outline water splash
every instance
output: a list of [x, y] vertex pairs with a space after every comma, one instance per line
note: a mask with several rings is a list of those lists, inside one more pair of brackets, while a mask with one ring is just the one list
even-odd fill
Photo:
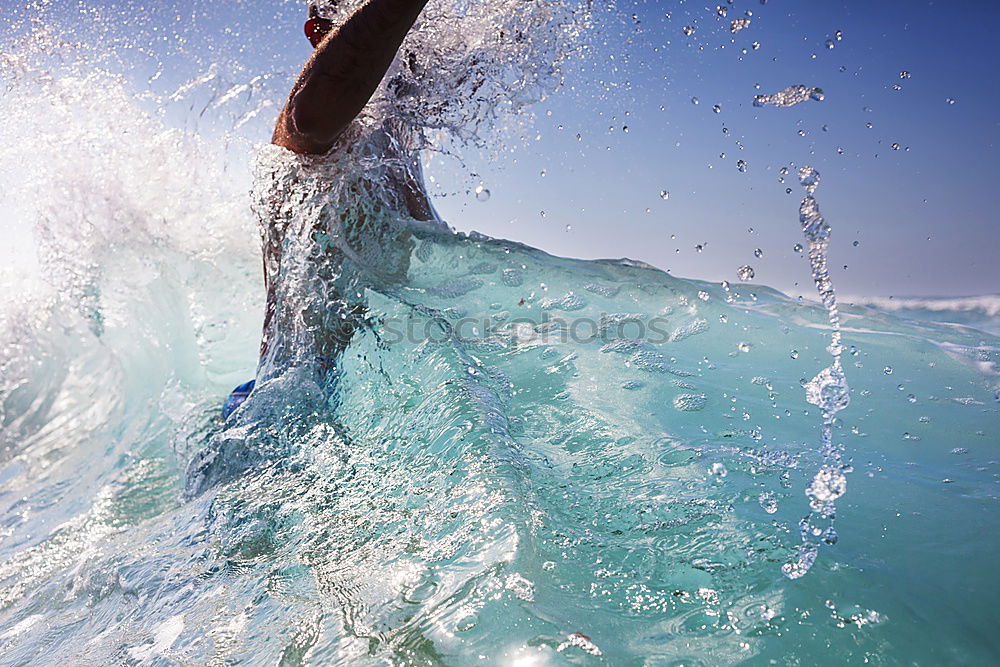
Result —
[[753, 106], [760, 107], [767, 105], [771, 105], [779, 107], [791, 107], [807, 100], [822, 101], [826, 98], [822, 89], [803, 85], [793, 85], [773, 94], [769, 95], [763, 94], [754, 96]]
[[821, 446], [822, 464], [806, 491], [809, 500], [810, 512], [798, 523], [802, 542], [795, 560], [782, 566], [782, 571], [789, 579], [796, 579], [806, 574], [814, 563], [821, 543], [831, 545], [838, 541], [834, 525], [836, 510], [835, 502], [846, 492], [847, 480], [844, 474], [851, 468], [844, 460], [843, 444], [833, 442], [833, 427], [836, 414], [847, 406], [850, 400], [849, 389], [841, 363], [842, 350], [839, 313], [834, 290], [827, 266], [827, 253], [831, 229], [822, 216], [814, 195], [820, 181], [818, 170], [804, 165], [798, 172], [799, 181], [807, 192], [800, 205], [800, 222], [809, 245], [808, 255], [813, 279], [828, 316], [829, 323], [832, 329], [829, 350], [833, 360], [831, 365], [824, 369], [805, 385], [807, 402], [819, 407], [822, 415]]

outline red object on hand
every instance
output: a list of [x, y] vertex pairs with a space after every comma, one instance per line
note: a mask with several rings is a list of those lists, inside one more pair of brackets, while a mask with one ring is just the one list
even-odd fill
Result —
[[325, 36], [329, 33], [333, 26], [333, 22], [328, 19], [322, 18], [317, 16], [313, 16], [308, 19], [305, 24], [304, 29], [305, 34], [314, 48], [318, 46]]

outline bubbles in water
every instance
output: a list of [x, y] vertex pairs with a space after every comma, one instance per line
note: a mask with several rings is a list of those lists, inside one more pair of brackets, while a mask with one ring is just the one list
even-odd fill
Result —
[[749, 281], [753, 279], [755, 275], [754, 269], [748, 265], [742, 265], [737, 270], [737, 276], [741, 281], [745, 282]]
[[771, 514], [777, 513], [778, 505], [775, 494], [772, 492], [764, 492], [759, 495], [758, 500], [759, 503], [766, 513]]
[[475, 188], [475, 196], [477, 200], [481, 202], [485, 202], [489, 200], [491, 193], [482, 183]]
[[729, 473], [725, 465], [719, 462], [717, 462], [712, 464], [711, 469], [711, 474], [720, 477], [724, 477]]
[[753, 102], [754, 106], [761, 107], [761, 106], [770, 105], [781, 107], [789, 107], [808, 100], [821, 101], [825, 100], [825, 95], [822, 89], [803, 85], [793, 85], [771, 95], [755, 95]]
[[755, 257], [760, 258], [764, 257], [763, 256], [763, 252], [761, 248], [755, 248], [754, 253]]

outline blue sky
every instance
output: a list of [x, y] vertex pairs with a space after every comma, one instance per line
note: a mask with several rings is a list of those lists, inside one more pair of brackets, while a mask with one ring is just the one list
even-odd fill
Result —
[[[806, 3], [772, 0], [727, 4], [727, 18], [718, 17], [715, 4], [633, 3], [640, 30], [631, 20], [605, 31], [596, 58], [568, 71], [567, 87], [539, 106], [539, 138], [498, 165], [479, 165], [493, 196], [484, 204], [467, 197], [444, 201], [439, 208], [459, 226], [517, 239], [557, 253], [585, 257], [633, 256], [685, 277], [734, 280], [737, 266], [751, 264], [759, 281], [796, 294], [811, 294], [806, 260], [792, 250], [801, 239], [796, 214], [802, 191], [792, 177], [778, 183], [781, 166], [811, 164], [823, 174], [817, 198], [835, 233], [830, 256], [836, 284], [842, 295], [962, 295], [1000, 292], [1000, 215], [992, 201], [1000, 92], [989, 47], [1000, 9], [989, 3], [851, 2]], [[772, 93], [794, 83], [822, 87], [827, 99], [790, 108], [752, 107], [754, 94]], [[753, 11], [750, 27], [732, 35], [728, 21]], [[736, 168], [740, 158], [750, 164], [746, 174]], [[697, 28], [690, 38], [681, 31], [686, 25]], [[620, 84], [609, 92], [598, 80]]]
[[[481, 179], [493, 194], [487, 203], [463, 193], [438, 199], [438, 208], [453, 226], [522, 241], [557, 254], [584, 257], [633, 257], [686, 277], [735, 281], [737, 266], [750, 263], [758, 281], [794, 294], [812, 295], [806, 259], [792, 250], [802, 240], [796, 213], [802, 192], [793, 177], [796, 165], [810, 164], [823, 174], [817, 198], [834, 231], [830, 262], [839, 293], [850, 295], [964, 295], [1000, 292], [1000, 218], [992, 198], [1000, 117], [991, 43], [1000, 8], [985, 2], [855, 2], [733, 1], [722, 18], [713, 4], [683, 2], [620, 2], [616, 10], [599, 9], [587, 41], [594, 49], [566, 64], [566, 85], [535, 108], [536, 123], [528, 141], [512, 145], [496, 160], [468, 154], [464, 165], [432, 163], [430, 172], [447, 192]], [[141, 80], [166, 64], [156, 85], [167, 91], [219, 61], [232, 84], [269, 74], [266, 89], [276, 103], [251, 130], [264, 142], [281, 98], [310, 49], [301, 32], [304, 1], [206, 3], [194, 0], [158, 5], [119, 0], [80, 8], [57, 5], [46, 10], [98, 45]], [[755, 94], [775, 92], [795, 83], [822, 87], [827, 99], [784, 109], [751, 105]], [[202, 131], [208, 126], [185, 101], [175, 122]], [[729, 22], [750, 10], [750, 26], [733, 35]], [[132, 47], [114, 45], [113, 36], [132, 37]], [[785, 183], [778, 182], [783, 165], [791, 169]], [[736, 169], [738, 159], [749, 163], [745, 174]]]

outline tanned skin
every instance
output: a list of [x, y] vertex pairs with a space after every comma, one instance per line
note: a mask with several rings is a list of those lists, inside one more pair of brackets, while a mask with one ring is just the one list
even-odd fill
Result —
[[323, 154], [329, 151], [338, 137], [358, 115], [369, 101], [389, 68], [404, 38], [428, 0], [370, 0], [340, 26], [331, 30], [316, 47], [300, 75], [278, 119], [271, 142], [300, 154]]

